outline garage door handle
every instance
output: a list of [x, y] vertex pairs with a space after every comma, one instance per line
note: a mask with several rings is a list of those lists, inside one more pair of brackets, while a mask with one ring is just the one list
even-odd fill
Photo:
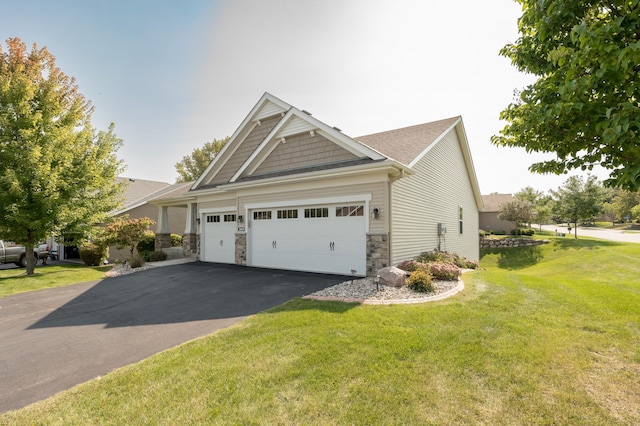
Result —
[[223, 240], [220, 240], [220, 246], [223, 246]]
[[329, 247], [330, 245], [330, 251], [334, 251], [335, 249], [335, 242], [330, 242]]
[[273, 240], [275, 241], [272, 241], [272, 248], [275, 248], [273, 249], [277, 248], [277, 241]]

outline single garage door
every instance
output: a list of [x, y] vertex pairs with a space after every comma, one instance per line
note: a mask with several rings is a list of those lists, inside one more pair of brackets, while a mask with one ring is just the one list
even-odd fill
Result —
[[256, 209], [250, 211], [249, 244], [249, 264], [253, 266], [361, 276], [366, 275], [366, 222], [364, 214], [364, 204], [355, 203], [346, 205], [330, 205], [307, 207]]
[[227, 213], [211, 213], [205, 214], [202, 257], [202, 261], [225, 263], [235, 263], [235, 244], [236, 222], [236, 214], [232, 212]]

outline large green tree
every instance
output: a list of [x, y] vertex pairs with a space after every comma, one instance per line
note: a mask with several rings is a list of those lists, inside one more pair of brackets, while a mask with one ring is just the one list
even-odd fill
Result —
[[[103, 221], [109, 211], [117, 207], [119, 188], [115, 183], [115, 178], [122, 170], [122, 165], [115, 154], [122, 142], [114, 134], [113, 124], [107, 131], [96, 131], [91, 124], [92, 105], [79, 91], [75, 79], [66, 75], [56, 66], [54, 56], [45, 48], [39, 48], [34, 44], [30, 51], [19, 38], [9, 38], [6, 51], [0, 46], [0, 236], [24, 244], [29, 254], [37, 243], [52, 234], [59, 235], [70, 234], [81, 235], [94, 224]], [[27, 273], [32, 275], [36, 264], [28, 255]]]
[[555, 153], [555, 158], [533, 164], [530, 168], [533, 172], [562, 174], [572, 169], [590, 170], [597, 164], [611, 170], [607, 185], [636, 190], [640, 187], [640, 39], [640, 0], [515, 0], [523, 6], [523, 13], [518, 22], [520, 36], [515, 43], [506, 45], [501, 51], [519, 70], [536, 76], [537, 80], [520, 92], [517, 100], [501, 112], [501, 118], [509, 122], [500, 134], [491, 138], [494, 144], [501, 146], [524, 147], [529, 152]]
[[211, 162], [229, 140], [229, 136], [219, 140], [215, 139], [211, 142], [207, 142], [202, 148], [196, 148], [189, 156], [184, 156], [182, 160], [174, 165], [179, 176], [175, 182], [187, 182], [195, 180], [204, 172]]
[[571, 176], [565, 182], [557, 191], [552, 191], [556, 201], [555, 206], [555, 212], [560, 219], [574, 224], [574, 233], [576, 239], [577, 237], [577, 228], [578, 224], [584, 221], [591, 220], [603, 212], [605, 192], [602, 186], [594, 176], [588, 176], [585, 182], [580, 176]]

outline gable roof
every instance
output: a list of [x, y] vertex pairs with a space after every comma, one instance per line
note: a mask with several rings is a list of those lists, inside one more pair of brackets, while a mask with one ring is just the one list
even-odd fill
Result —
[[116, 183], [124, 185], [122, 205], [120, 209], [112, 211], [110, 214], [114, 216], [119, 215], [145, 204], [153, 199], [178, 196], [180, 191], [187, 191], [192, 184], [192, 182], [173, 184], [163, 182], [123, 177], [116, 177]]
[[425, 151], [447, 133], [447, 131], [461, 121], [461, 116], [441, 120], [363, 136], [357, 137], [354, 139], [404, 164], [411, 166], [423, 155]]
[[482, 195], [484, 206], [483, 212], [498, 212], [502, 204], [512, 201], [514, 198], [512, 194], [503, 194], [494, 193], [486, 195]]
[[[296, 108], [268, 93], [264, 93], [222, 149], [191, 187], [192, 192], [232, 184], [243, 184], [274, 178], [340, 169], [349, 170], [359, 167], [390, 167], [412, 173], [411, 168], [434, 146], [450, 132], [455, 131], [458, 138], [477, 206], [482, 208], [482, 200], [462, 119], [458, 116], [423, 124], [352, 138], [344, 134], [341, 130], [321, 122], [305, 111]], [[319, 135], [348, 154], [339, 161], [321, 161], [311, 164], [307, 163], [275, 170], [267, 167], [261, 174], [259, 168], [275, 150], [289, 138], [308, 132], [310, 136]]]

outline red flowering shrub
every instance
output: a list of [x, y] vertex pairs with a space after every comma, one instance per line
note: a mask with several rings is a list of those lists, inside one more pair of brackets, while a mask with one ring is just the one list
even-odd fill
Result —
[[444, 280], [457, 280], [459, 277], [461, 272], [460, 268], [453, 264], [449, 263], [438, 262], [428, 263], [429, 270], [435, 279]]

